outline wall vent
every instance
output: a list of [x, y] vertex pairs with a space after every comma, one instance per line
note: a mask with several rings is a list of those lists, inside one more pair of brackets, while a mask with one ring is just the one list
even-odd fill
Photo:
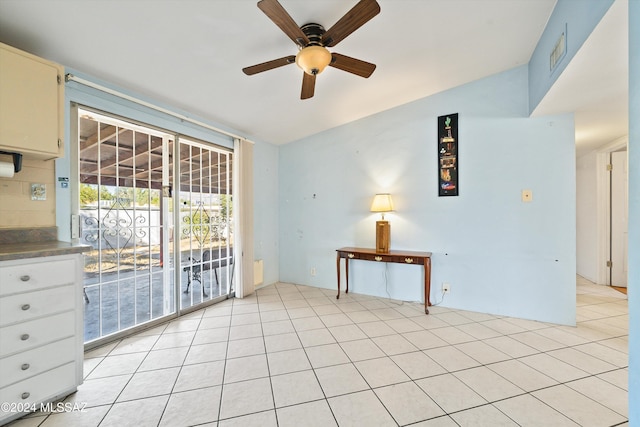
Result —
[[565, 25], [565, 29], [558, 38], [550, 55], [550, 69], [551, 73], [555, 69], [566, 54], [566, 23]]

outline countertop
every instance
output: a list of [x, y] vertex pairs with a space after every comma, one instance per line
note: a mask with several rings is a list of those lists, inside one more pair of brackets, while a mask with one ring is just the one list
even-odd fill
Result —
[[0, 229], [0, 261], [14, 260], [38, 257], [43, 257], [81, 253], [90, 250], [92, 246], [81, 244], [75, 244], [56, 240], [57, 231], [56, 227], [45, 227], [39, 228]]
[[57, 241], [46, 241], [48, 242], [28, 243], [0, 244], [0, 261], [23, 259], [29, 258], [54, 256], [81, 253], [90, 250], [90, 246]]

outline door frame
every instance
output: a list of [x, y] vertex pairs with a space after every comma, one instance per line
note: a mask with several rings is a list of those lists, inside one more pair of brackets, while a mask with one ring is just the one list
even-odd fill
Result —
[[606, 265], [609, 260], [611, 251], [611, 234], [610, 223], [611, 219], [610, 206], [611, 191], [610, 188], [610, 173], [607, 167], [610, 161], [610, 153], [628, 148], [628, 136], [624, 136], [613, 141], [598, 150], [596, 158], [597, 181], [597, 185], [596, 189], [597, 193], [597, 240], [598, 244], [597, 253], [597, 284], [610, 285], [610, 268]]

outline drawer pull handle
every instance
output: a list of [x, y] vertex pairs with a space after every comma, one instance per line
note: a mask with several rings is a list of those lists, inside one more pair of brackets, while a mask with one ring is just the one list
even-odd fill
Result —
[[21, 309], [24, 311], [26, 311], [30, 309], [30, 304], [25, 304], [21, 306]]
[[30, 336], [29, 334], [24, 334], [22, 335], [21, 335], [20, 339], [23, 341], [29, 340]]
[[383, 258], [380, 256], [376, 256], [374, 257], [375, 261], [382, 261]]
[[25, 392], [23, 393], [22, 393], [21, 397], [23, 400], [29, 398], [30, 394], [29, 392]]
[[29, 369], [30, 368], [30, 364], [26, 363], [25, 363], [21, 365], [21, 370], [23, 370], [24, 371]]
[[353, 258], [356, 256], [352, 253], [349, 253], [348, 256], [348, 258]]
[[20, 280], [24, 282], [26, 282], [30, 280], [30, 276], [28, 275], [24, 275], [20, 277]]
[[415, 261], [411, 258], [405, 258], [405, 262], [410, 264], [414, 262]]

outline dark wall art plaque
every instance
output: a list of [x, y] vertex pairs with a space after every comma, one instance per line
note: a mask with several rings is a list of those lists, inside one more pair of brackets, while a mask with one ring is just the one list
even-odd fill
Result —
[[438, 150], [439, 196], [458, 196], [459, 192], [458, 173], [459, 164], [458, 159], [458, 113], [438, 117]]

